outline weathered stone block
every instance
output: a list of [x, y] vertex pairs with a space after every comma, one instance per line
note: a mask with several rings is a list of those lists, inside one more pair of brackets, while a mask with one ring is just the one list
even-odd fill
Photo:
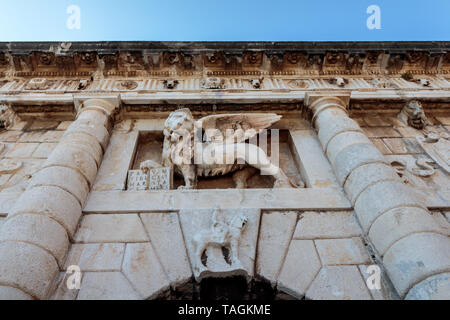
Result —
[[104, 156], [95, 181], [93, 189], [98, 191], [113, 190], [124, 190], [126, 186], [127, 174], [130, 167], [133, 159], [138, 134], [135, 132], [126, 133], [120, 132], [114, 132], [111, 137], [109, 144]]
[[410, 300], [450, 300], [450, 273], [444, 273], [434, 276], [430, 277], [421, 282], [413, 287], [409, 292], [405, 299]]
[[53, 151], [56, 148], [57, 144], [53, 143], [41, 143], [33, 153], [32, 156], [34, 158], [38, 158], [45, 159], [49, 157], [49, 156]]
[[405, 185], [400, 181], [383, 181], [370, 186], [363, 191], [355, 202], [355, 210], [358, 216], [360, 222], [364, 230], [368, 232], [370, 227], [375, 220], [377, 218], [382, 214], [394, 208], [401, 206], [415, 206], [419, 207], [424, 206], [414, 195], [409, 186]]
[[258, 249], [256, 267], [257, 268], [256, 273], [260, 276], [268, 280], [274, 285], [280, 272], [282, 266], [287, 253], [294, 229], [297, 222], [298, 214], [297, 212], [285, 211], [287, 212], [280, 211], [282, 212], [268, 212], [263, 214], [261, 221], [260, 233], [258, 243]]
[[292, 138], [294, 157], [298, 157], [297, 161], [299, 162], [300, 170], [301, 175], [308, 187], [329, 187], [338, 185], [333, 171], [328, 160], [326, 159], [317, 136], [313, 130], [297, 130], [295, 131], [290, 131]]
[[44, 167], [58, 166], [62, 166], [72, 168], [79, 171], [86, 179], [91, 186], [96, 176], [97, 170], [97, 165], [94, 159], [90, 154], [85, 152], [82, 147], [77, 147], [70, 145], [59, 144], [52, 153], [45, 163]]
[[0, 300], [9, 300], [13, 301], [22, 300], [34, 300], [31, 296], [20, 290], [12, 287], [0, 286]]
[[128, 170], [127, 186], [127, 190], [132, 191], [139, 191], [148, 190], [149, 182], [149, 175], [140, 170], [130, 170], [129, 172]]
[[338, 180], [341, 185], [345, 184], [346, 180], [353, 170], [364, 164], [379, 162], [380, 163], [386, 162], [383, 156], [374, 145], [370, 143], [371, 144], [360, 144], [352, 145], [344, 149], [337, 155], [333, 164], [336, 174]]
[[[58, 266], [54, 257], [43, 249], [33, 245], [20, 242], [4, 242], [0, 244], [0, 282], [5, 286], [9, 285], [23, 289], [28, 294], [38, 299], [46, 299], [49, 293], [49, 289], [58, 272]], [[10, 294], [10, 292], [0, 292], [1, 293]], [[3, 296], [0, 296], [0, 300], [2, 300]]]
[[371, 138], [384, 138], [397, 137], [401, 137], [401, 136], [397, 131], [390, 127], [370, 127], [368, 128], [364, 128], [364, 131], [367, 136]]
[[66, 231], [63, 226], [52, 219], [43, 215], [29, 214], [22, 214], [20, 215], [13, 216], [6, 221], [2, 229], [0, 229], [0, 241], [19, 241], [34, 244], [43, 248], [50, 252], [57, 261], [59, 266], [62, 266], [67, 249], [69, 245], [69, 240]]
[[57, 167], [56, 166], [42, 169], [34, 175], [29, 184], [28, 189], [39, 186], [55, 186], [63, 189], [67, 191], [75, 197], [79, 202], [81, 206], [83, 206], [89, 192], [89, 187], [87, 182], [85, 178], [77, 171], [73, 169], [64, 167]]
[[357, 266], [327, 266], [322, 268], [320, 272], [306, 292], [306, 298], [316, 300], [372, 300], [372, 298], [361, 275]]
[[109, 133], [107, 129], [103, 126], [99, 125], [89, 120], [83, 119], [79, 121], [78, 120], [71, 125], [69, 127], [65, 132], [64, 136], [73, 133], [79, 133], [77, 132], [87, 133], [95, 138], [97, 142], [101, 145], [104, 151], [106, 150], [109, 140]]
[[378, 218], [373, 224], [370, 230], [369, 235], [370, 238], [380, 255], [383, 256], [385, 253], [393, 243], [409, 234], [423, 232], [433, 232], [440, 233], [444, 231], [427, 211], [421, 208], [413, 207], [404, 207], [390, 210]]
[[190, 279], [192, 275], [191, 267], [189, 262], [182, 232], [180, 227], [179, 218], [177, 213], [151, 213], [147, 214], [141, 214], [142, 221], [146, 229], [153, 247], [163, 266], [173, 287], [184, 283]]
[[129, 282], [121, 272], [90, 272], [84, 274], [83, 279], [77, 300], [140, 300], [142, 299], [135, 290], [134, 290]]
[[46, 186], [39, 186], [26, 191], [16, 202], [10, 213], [10, 217], [19, 214], [40, 214], [48, 216], [60, 223], [66, 230], [70, 237], [72, 236], [76, 229], [81, 215], [81, 207], [76, 198], [66, 191], [58, 187]]
[[36, 149], [38, 147], [39, 143], [17, 143], [6, 153], [5, 158], [31, 158], [33, 153]]
[[300, 299], [303, 297], [307, 289], [317, 275], [321, 267], [321, 263], [315, 248], [314, 242], [310, 240], [293, 240], [290, 245], [289, 249], [278, 279], [278, 289]]
[[352, 131], [348, 131], [337, 135], [332, 138], [328, 145], [327, 151], [327, 156], [331, 164], [334, 164], [337, 156], [341, 151], [348, 147], [352, 145], [359, 144], [370, 144], [370, 140], [361, 132]]
[[325, 265], [352, 265], [369, 263], [370, 259], [361, 238], [357, 237], [353, 238], [347, 239], [325, 239], [315, 240], [315, 243], [322, 262]]
[[160, 168], [150, 169], [148, 175], [148, 189], [151, 190], [169, 190], [173, 189], [173, 173], [172, 168], [168, 167], [164, 167], [166, 168]]
[[359, 167], [354, 170], [349, 176], [346, 181], [344, 188], [353, 204], [364, 189], [378, 181], [383, 180], [388, 180], [397, 181], [399, 177], [393, 168], [389, 164], [385, 163], [371, 163]]
[[63, 136], [60, 142], [60, 145], [68, 145], [70, 146], [75, 145], [82, 150], [91, 156], [95, 161], [98, 167], [102, 164], [103, 150], [99, 143], [88, 134], [83, 132], [73, 132], [67, 134]]
[[138, 243], [134, 244], [127, 244], [123, 265], [123, 271], [124, 273], [144, 299], [148, 299], [155, 298], [164, 291], [168, 290], [170, 286], [170, 282], [153, 249], [151, 243]]
[[293, 239], [309, 239], [332, 238], [347, 238], [361, 235], [361, 230], [357, 222], [353, 212], [349, 211], [339, 212], [334, 212], [305, 212], [300, 214], [300, 218], [297, 224]]
[[143, 242], [148, 241], [148, 239], [143, 226], [137, 214], [107, 214], [103, 215], [99, 214], [98, 214], [84, 216], [84, 217], [78, 230], [75, 236], [75, 242], [89, 243], [122, 242]]
[[[410, 235], [398, 241], [388, 250], [383, 259], [383, 262], [393, 283], [401, 297], [405, 296], [413, 285], [427, 278], [427, 277], [441, 273], [447, 272], [450, 265], [450, 238], [443, 235], [431, 233], [420, 233]], [[434, 253], [439, 252], [439, 254]]]
[[120, 271], [126, 244], [118, 243], [108, 243], [106, 244], [73, 244], [71, 247], [64, 266], [64, 270], [73, 265], [76, 265], [80, 267], [81, 271], [85, 272], [96, 271]]

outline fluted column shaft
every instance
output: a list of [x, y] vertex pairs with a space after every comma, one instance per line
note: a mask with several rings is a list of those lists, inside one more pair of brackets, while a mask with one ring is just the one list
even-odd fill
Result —
[[[355, 212], [366, 235], [380, 255], [387, 272], [400, 296], [404, 298], [413, 287], [438, 278], [443, 281], [449, 281], [450, 277], [440, 277], [438, 276], [450, 272], [450, 240], [430, 214], [426, 206], [416, 196], [411, 186], [404, 184], [396, 172], [367, 137], [357, 123], [349, 117], [346, 108], [349, 98], [323, 95], [307, 96], [306, 103], [313, 115], [313, 123], [324, 151], [334, 170], [337, 178], [353, 205]], [[439, 284], [449, 287], [449, 283]]]
[[0, 232], [0, 299], [43, 299], [48, 298], [52, 284], [56, 277], [67, 253], [70, 241], [75, 232], [81, 216], [84, 204], [95, 178], [110, 137], [110, 121], [116, 107], [110, 102], [100, 99], [90, 99], [83, 103], [77, 118], [66, 131], [62, 138], [41, 169], [33, 176], [26, 190], [16, 202]]

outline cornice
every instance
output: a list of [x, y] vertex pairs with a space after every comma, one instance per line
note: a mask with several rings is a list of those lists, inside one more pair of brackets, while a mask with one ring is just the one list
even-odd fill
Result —
[[50, 42], [15, 42], [11, 43], [0, 43], [0, 77], [74, 77], [159, 77], [226, 76], [303, 76], [340, 75], [402, 75], [407, 78], [416, 75], [450, 75], [450, 42], [78, 42], [72, 43]]

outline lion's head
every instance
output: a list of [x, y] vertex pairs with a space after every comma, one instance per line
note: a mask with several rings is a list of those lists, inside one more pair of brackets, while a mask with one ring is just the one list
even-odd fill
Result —
[[424, 129], [427, 124], [429, 123], [426, 117], [421, 104], [419, 101], [414, 100], [407, 103], [400, 113], [398, 119], [406, 125], [408, 125], [416, 129], [420, 130]]
[[193, 136], [195, 121], [189, 109], [181, 109], [171, 113], [167, 119], [164, 126], [164, 138], [163, 161], [165, 165], [178, 164], [176, 165], [186, 164], [192, 157]]

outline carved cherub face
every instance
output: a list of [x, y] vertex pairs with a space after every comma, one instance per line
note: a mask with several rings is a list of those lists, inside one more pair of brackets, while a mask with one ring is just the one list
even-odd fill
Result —
[[401, 117], [404, 122], [406, 119], [406, 123], [410, 126], [416, 129], [421, 130], [428, 124], [428, 121], [426, 117], [421, 104], [417, 101], [412, 101], [406, 104], [406, 105], [401, 112]]
[[179, 141], [181, 137], [188, 133], [192, 133], [194, 126], [194, 119], [191, 113], [188, 109], [182, 109], [171, 113], [165, 123], [164, 130], [164, 135], [171, 140], [170, 141], [174, 143]]

